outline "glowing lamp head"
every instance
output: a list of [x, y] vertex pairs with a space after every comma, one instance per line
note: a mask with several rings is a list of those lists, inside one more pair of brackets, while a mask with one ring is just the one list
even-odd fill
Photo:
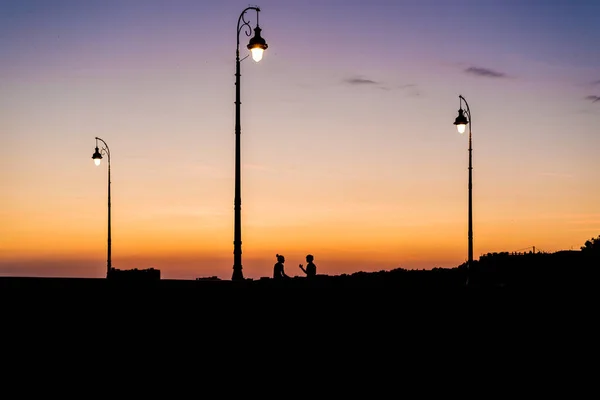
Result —
[[254, 61], [257, 62], [261, 61], [262, 59], [264, 50], [260, 48], [252, 48], [251, 50], [251, 54]]
[[454, 125], [456, 125], [457, 129], [460, 134], [462, 134], [465, 132], [466, 126], [469, 122], [465, 115], [464, 116], [464, 111], [461, 109], [458, 110], [459, 114], [455, 120]]
[[98, 147], [96, 147], [93, 155], [92, 158], [93, 159], [96, 166], [99, 166], [101, 162], [102, 156], [100, 152]]
[[263, 53], [268, 47], [265, 40], [261, 36], [261, 28], [257, 26], [258, 27], [254, 28], [255, 34], [253, 38], [251, 38], [249, 43], [247, 47], [250, 51], [253, 59], [255, 62], [259, 62], [262, 59]]

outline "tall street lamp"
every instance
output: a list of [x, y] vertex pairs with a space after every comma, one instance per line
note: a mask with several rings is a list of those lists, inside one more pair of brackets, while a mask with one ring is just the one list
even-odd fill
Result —
[[[110, 166], [110, 153], [109, 148], [105, 141], [98, 137], [96, 137], [96, 144], [95, 151], [92, 157], [96, 166], [99, 166], [103, 157], [102, 158], [103, 153], [107, 155], [108, 165], [108, 236], [107, 243], [108, 241], [107, 254], [107, 279], [109, 276], [112, 268], [111, 259], [111, 189]], [[98, 146], [98, 141], [101, 141], [103, 145], [100, 150]]]
[[249, 10], [255, 10], [257, 17], [256, 27], [254, 29], [254, 37], [251, 38], [247, 47], [250, 51], [254, 61], [259, 62], [262, 58], [263, 52], [268, 47], [265, 41], [261, 36], [261, 29], [259, 26], [258, 19], [260, 8], [256, 7], [248, 7], [243, 10], [238, 19], [237, 30], [236, 69], [236, 80], [235, 84], [236, 88], [235, 145], [235, 187], [234, 210], [234, 260], [232, 280], [243, 280], [242, 266], [241, 233], [241, 168], [240, 139], [241, 134], [240, 111], [240, 62], [249, 56], [247, 56], [240, 60], [239, 52], [240, 40], [240, 34], [243, 28], [246, 36], [251, 36], [251, 30], [250, 23], [245, 20], [245, 13]]
[[[469, 161], [468, 164], [468, 239], [468, 253], [467, 276], [466, 284], [468, 285], [471, 274], [471, 270], [473, 261], [473, 235], [472, 202], [472, 136], [471, 132], [472, 126], [472, 119], [469, 106], [465, 98], [461, 95], [459, 95], [459, 106], [458, 115], [454, 122], [460, 134], [464, 134], [467, 125], [469, 125], [468, 148]], [[463, 110], [462, 105], [463, 101], [467, 110]]]

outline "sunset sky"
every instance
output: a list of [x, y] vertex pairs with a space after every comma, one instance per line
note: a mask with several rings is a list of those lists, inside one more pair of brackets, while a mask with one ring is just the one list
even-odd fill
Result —
[[[285, 270], [290, 276], [303, 275], [298, 266], [310, 252], [321, 275], [369, 271], [459, 266], [467, 259], [468, 134], [459, 135], [453, 123], [463, 94], [472, 112], [474, 255], [531, 248], [548, 252], [578, 248], [600, 231], [600, 2], [580, 0], [369, 0], [261, 0], [260, 27], [269, 46], [259, 64], [248, 58], [241, 64], [242, 170], [242, 259], [245, 278], [271, 277], [276, 253], [286, 256]], [[107, 222], [107, 162], [95, 167], [92, 158], [96, 135], [106, 141], [111, 151], [112, 205], [112, 264], [119, 269], [159, 268], [163, 279], [187, 279], [214, 276], [230, 280], [233, 267], [235, 67], [236, 23], [246, 1], [162, 0], [0, 0], [0, 276], [106, 277]], [[249, 39], [242, 31], [240, 38], [243, 57]], [[246, 16], [254, 28], [257, 13], [250, 11]]]

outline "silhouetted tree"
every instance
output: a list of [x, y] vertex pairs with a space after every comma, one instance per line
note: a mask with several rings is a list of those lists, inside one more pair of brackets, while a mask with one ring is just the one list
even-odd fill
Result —
[[596, 255], [600, 253], [600, 234], [599, 236], [595, 238], [591, 238], [591, 239], [585, 242], [584, 246], [581, 247], [582, 252], [584, 252], [588, 254], [596, 254]]

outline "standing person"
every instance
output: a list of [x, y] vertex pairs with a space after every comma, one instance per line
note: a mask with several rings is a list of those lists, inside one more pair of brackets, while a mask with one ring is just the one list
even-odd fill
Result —
[[288, 278], [290, 277], [286, 275], [284, 271], [284, 265], [285, 259], [283, 255], [276, 254], [277, 262], [274, 266], [273, 279], [277, 280], [282, 279]]
[[300, 264], [299, 267], [306, 275], [307, 277], [308, 278], [316, 276], [316, 266], [313, 262], [314, 258], [313, 255], [309, 254], [306, 257], [306, 263], [307, 261], [306, 270], [303, 266], [303, 264]]

